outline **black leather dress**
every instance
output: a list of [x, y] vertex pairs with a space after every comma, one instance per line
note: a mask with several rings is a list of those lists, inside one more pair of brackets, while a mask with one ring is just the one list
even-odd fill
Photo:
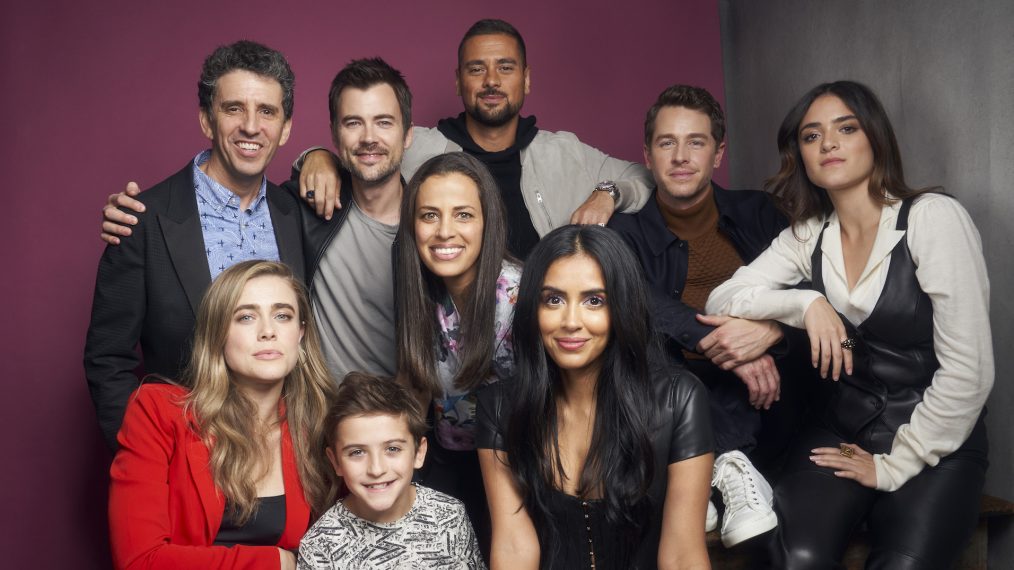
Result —
[[[855, 443], [871, 453], [889, 453], [897, 430], [909, 421], [938, 367], [933, 344], [933, 311], [929, 296], [921, 290], [906, 239], [901, 239], [892, 251], [888, 275], [880, 297], [872, 313], [857, 327], [842, 317], [850, 337], [855, 338], [852, 375], [842, 374], [839, 382], [821, 380], [811, 423], [793, 447], [786, 469], [775, 490], [775, 506], [781, 522], [774, 546], [775, 568], [837, 568], [853, 529], [865, 520], [870, 527], [873, 545], [866, 568], [949, 568], [974, 528], [987, 460], [987, 440], [982, 415], [963, 446], [891, 493], [868, 489], [848, 479], [834, 477], [832, 469], [818, 467], [809, 460], [809, 450], [818, 447], [836, 447], [841, 443]], [[821, 247], [823, 229], [812, 255], [813, 288], [824, 294]], [[896, 229], [906, 231], [911, 198], [900, 207]]]
[[[542, 556], [540, 567], [548, 569], [598, 569], [646, 570], [656, 568], [664, 502], [668, 479], [667, 472], [668, 465], [714, 451], [706, 390], [696, 377], [680, 368], [653, 377], [654, 395], [653, 402], [658, 405], [659, 425], [651, 433], [655, 467], [648, 493], [634, 508], [636, 517], [643, 521], [643, 535], [631, 542], [629, 529], [605, 521], [603, 506], [596, 500], [586, 500], [557, 491], [550, 494], [550, 507], [557, 520], [557, 530], [562, 539], [547, 545], [544, 529], [537, 528]], [[480, 393], [477, 414], [477, 448], [506, 451], [505, 436], [512, 406], [512, 381], [501, 381], [486, 388]]]

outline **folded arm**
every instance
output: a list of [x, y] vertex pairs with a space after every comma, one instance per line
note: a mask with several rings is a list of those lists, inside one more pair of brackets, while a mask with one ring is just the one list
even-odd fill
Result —
[[927, 465], [934, 465], [963, 444], [976, 424], [994, 382], [994, 363], [989, 312], [989, 285], [979, 234], [968, 214], [956, 200], [943, 196], [926, 196], [914, 204], [911, 211], [907, 238], [921, 289], [930, 297], [933, 309], [933, 328], [934, 348], [939, 366], [921, 401], [915, 408], [909, 423], [901, 426], [896, 434], [890, 453], [874, 455], [878, 490], [894, 491], [917, 474]]

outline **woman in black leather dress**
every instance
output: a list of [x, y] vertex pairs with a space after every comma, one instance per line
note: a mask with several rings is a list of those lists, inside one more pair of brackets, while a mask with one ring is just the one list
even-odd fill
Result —
[[[815, 87], [799, 101], [784, 120], [777, 137], [783, 165], [768, 187], [778, 197], [793, 223], [758, 259], [712, 293], [707, 311], [749, 318], [773, 318], [808, 331], [812, 360], [822, 376], [808, 429], [802, 432], [775, 491], [775, 506], [782, 521], [773, 546], [774, 566], [781, 568], [838, 568], [853, 529], [865, 520], [871, 531], [872, 548], [866, 568], [950, 568], [974, 528], [988, 458], [983, 407], [993, 381], [993, 359], [988, 313], [988, 282], [978, 234], [967, 213], [954, 198], [938, 193], [912, 190], [904, 183], [898, 148], [889, 120], [876, 96], [862, 84], [840, 81]], [[813, 282], [813, 290], [786, 290], [804, 279]]]
[[695, 377], [680, 368], [667, 367], [656, 359], [641, 268], [620, 238], [609, 230], [595, 226], [566, 226], [549, 233], [531, 253], [522, 276], [513, 327], [517, 363], [515, 379], [490, 386], [479, 396], [477, 445], [493, 523], [492, 568], [596, 568], [601, 569], [710, 568], [704, 541], [704, 523], [713, 458], [706, 392]]

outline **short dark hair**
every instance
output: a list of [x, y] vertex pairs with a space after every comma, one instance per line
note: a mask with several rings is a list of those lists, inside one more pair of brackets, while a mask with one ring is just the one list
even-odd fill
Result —
[[338, 72], [332, 81], [328, 96], [331, 127], [333, 133], [337, 132], [338, 112], [339, 99], [344, 89], [350, 87], [364, 90], [379, 84], [387, 84], [394, 90], [399, 106], [403, 123], [403, 128], [407, 132], [412, 123], [411, 111], [412, 103], [412, 95], [402, 73], [380, 58], [364, 58], [350, 61], [347, 65]]
[[460, 67], [462, 63], [464, 45], [467, 40], [475, 36], [484, 35], [493, 35], [500, 34], [510, 36], [516, 40], [521, 56], [520, 66], [525, 67], [527, 60], [525, 43], [521, 35], [515, 27], [506, 21], [498, 19], [483, 19], [474, 23], [466, 32], [459, 44], [458, 51], [458, 66]]
[[703, 112], [709, 117], [711, 124], [711, 134], [717, 144], [721, 143], [724, 138], [726, 128], [724, 112], [716, 99], [705, 88], [681, 84], [676, 84], [665, 89], [650, 108], [647, 113], [644, 126], [645, 138], [645, 145], [650, 146], [655, 130], [655, 121], [660, 110], [665, 107], [682, 107]]
[[417, 400], [408, 390], [391, 378], [383, 378], [360, 372], [351, 372], [344, 378], [335, 395], [324, 422], [324, 435], [327, 448], [333, 448], [337, 438], [337, 429], [341, 422], [354, 416], [387, 415], [405, 418], [406, 422], [417, 448], [427, 429], [423, 413]]
[[295, 76], [282, 53], [255, 42], [246, 40], [241, 40], [231, 44], [218, 47], [204, 62], [198, 86], [199, 107], [210, 116], [212, 112], [212, 102], [219, 78], [234, 70], [245, 70], [267, 78], [276, 80], [282, 88], [283, 94], [282, 104], [285, 120], [291, 119], [294, 105], [294, 92]]

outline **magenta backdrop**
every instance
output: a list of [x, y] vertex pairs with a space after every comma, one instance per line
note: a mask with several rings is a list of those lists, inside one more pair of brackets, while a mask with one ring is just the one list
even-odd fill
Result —
[[645, 110], [664, 87], [677, 81], [704, 86], [724, 101], [717, 2], [691, 0], [554, 2], [527, 0], [508, 2], [419, 1], [372, 4], [247, 1], [98, 2], [44, 1], [7, 3], [0, 27], [0, 104], [14, 115], [0, 157], [0, 164], [16, 183], [3, 192], [11, 219], [0, 228], [7, 277], [0, 286], [14, 325], [2, 329], [2, 474], [0, 504], [5, 568], [105, 568], [109, 566], [105, 510], [109, 455], [101, 441], [80, 363], [96, 268], [102, 247], [97, 237], [100, 205], [131, 178], [148, 187], [177, 170], [205, 144], [198, 128], [195, 88], [202, 60], [215, 46], [248, 37], [284, 51], [297, 75], [294, 133], [269, 170], [272, 180], [281, 180], [293, 156], [308, 145], [328, 143], [326, 91], [333, 74], [350, 58], [380, 55], [404, 72], [414, 92], [416, 122], [424, 126], [460, 111], [452, 77], [458, 40], [470, 24], [481, 17], [501, 17], [515, 24], [527, 40], [532, 88], [523, 113], [538, 115], [541, 128], [574, 131], [586, 142], [616, 156], [640, 161], [642, 123]]

